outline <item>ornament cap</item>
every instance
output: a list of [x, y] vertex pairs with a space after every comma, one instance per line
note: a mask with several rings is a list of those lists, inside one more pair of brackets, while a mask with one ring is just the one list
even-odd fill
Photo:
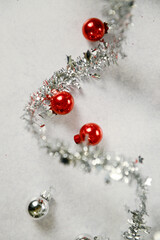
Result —
[[78, 134], [74, 136], [74, 140], [76, 144], [78, 144], [82, 142], [81, 138], [79, 134]]
[[49, 189], [42, 192], [41, 192], [40, 196], [49, 202], [52, 198], [53, 200], [53, 188], [52, 185]]

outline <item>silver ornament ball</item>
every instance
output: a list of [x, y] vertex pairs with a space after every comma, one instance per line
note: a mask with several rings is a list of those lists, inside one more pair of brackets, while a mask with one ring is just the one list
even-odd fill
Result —
[[49, 210], [49, 204], [47, 200], [41, 197], [39, 197], [34, 199], [29, 203], [28, 208], [28, 212], [30, 216], [36, 220], [41, 219], [45, 216], [46, 216]]
[[91, 236], [87, 234], [82, 234], [78, 235], [75, 239], [76, 240], [93, 240], [95, 239]]

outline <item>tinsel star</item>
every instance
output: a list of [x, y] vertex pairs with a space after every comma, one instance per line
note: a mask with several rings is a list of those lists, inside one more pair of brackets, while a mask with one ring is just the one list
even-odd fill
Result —
[[138, 156], [138, 160], [140, 164], [141, 163], [142, 164], [144, 160], [145, 159], [140, 156]]

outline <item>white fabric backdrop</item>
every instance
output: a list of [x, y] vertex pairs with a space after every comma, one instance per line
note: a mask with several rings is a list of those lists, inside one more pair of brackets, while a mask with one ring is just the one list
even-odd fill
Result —
[[[72, 240], [79, 234], [85, 232], [93, 235], [105, 233], [113, 239], [118, 239], [121, 233], [126, 227], [127, 215], [124, 210], [124, 204], [127, 203], [132, 205], [134, 190], [118, 182], [107, 186], [103, 182], [103, 176], [88, 175], [70, 167], [65, 167], [47, 156], [45, 152], [39, 149], [37, 142], [32, 135], [25, 130], [25, 123], [19, 118], [23, 113], [23, 108], [29, 98], [29, 94], [36, 90], [41, 85], [43, 80], [50, 77], [54, 71], [59, 69], [66, 64], [66, 54], [71, 55], [75, 58], [90, 47], [90, 43], [85, 40], [81, 33], [81, 26], [88, 17], [102, 17], [103, 0], [67, 0], [27, 0], [0, 0], [0, 14], [1, 18], [0, 25], [1, 32], [0, 47], [0, 66], [1, 82], [0, 107], [1, 111], [0, 126], [1, 130], [0, 139], [1, 143], [0, 152], [0, 190], [1, 194], [0, 201], [1, 212], [0, 217], [0, 239], [7, 240], [13, 239], [18, 240], [24, 239], [45, 240], [55, 239], [62, 240]], [[103, 80], [83, 84], [83, 89], [81, 93], [75, 92], [75, 107], [71, 114], [64, 116], [62, 122], [55, 119], [57, 126], [55, 130], [56, 135], [67, 140], [70, 144], [74, 144], [73, 136], [85, 122], [96, 122], [101, 126], [104, 132], [104, 138], [102, 143], [108, 151], [115, 151], [136, 158], [140, 153], [145, 159], [142, 169], [145, 175], [150, 175], [153, 179], [153, 184], [150, 192], [148, 206], [150, 218], [149, 224], [160, 229], [160, 190], [159, 186], [160, 178], [159, 170], [160, 164], [160, 85], [159, 77], [160, 51], [159, 37], [160, 33], [160, 1], [152, 1], [140, 0], [134, 10], [134, 25], [129, 29], [125, 50], [128, 56], [125, 60], [119, 60], [119, 66], [113, 66], [106, 70]], [[26, 205], [28, 200], [50, 185], [54, 185], [56, 203], [52, 205], [49, 216], [41, 222], [36, 222], [29, 218], [26, 211]]]

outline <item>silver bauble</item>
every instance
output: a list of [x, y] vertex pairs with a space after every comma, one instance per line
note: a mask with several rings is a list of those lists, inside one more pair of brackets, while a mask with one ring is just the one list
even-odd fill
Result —
[[82, 234], [78, 235], [75, 239], [76, 240], [93, 240], [93, 237], [87, 234]]
[[39, 197], [34, 199], [29, 203], [28, 208], [28, 212], [31, 217], [37, 220], [42, 218], [47, 215], [47, 214], [49, 210], [49, 204], [47, 200], [41, 197]]

